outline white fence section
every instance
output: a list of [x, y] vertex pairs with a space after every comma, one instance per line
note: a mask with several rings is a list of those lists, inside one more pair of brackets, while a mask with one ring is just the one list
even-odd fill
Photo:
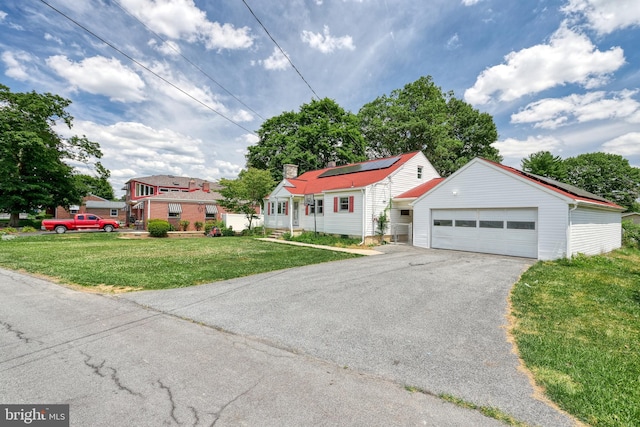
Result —
[[[249, 228], [249, 223], [247, 217], [243, 214], [234, 214], [226, 213], [221, 216], [226, 227], [232, 227], [233, 231], [239, 232]], [[259, 215], [252, 220], [251, 227], [253, 228], [264, 225], [263, 215]]]
[[391, 241], [394, 243], [405, 243], [412, 244], [412, 223], [396, 223], [391, 225]]

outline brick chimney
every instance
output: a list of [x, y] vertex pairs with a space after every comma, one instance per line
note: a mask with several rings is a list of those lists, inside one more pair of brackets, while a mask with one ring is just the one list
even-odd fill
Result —
[[197, 189], [196, 186], [196, 182], [192, 177], [189, 181], [189, 185], [188, 190], [190, 192], [195, 191]]
[[285, 179], [289, 179], [296, 178], [298, 173], [298, 166], [296, 165], [288, 164], [284, 164], [283, 167], [283, 174]]
[[202, 191], [207, 193], [210, 192], [210, 183], [208, 181], [204, 181], [202, 185]]

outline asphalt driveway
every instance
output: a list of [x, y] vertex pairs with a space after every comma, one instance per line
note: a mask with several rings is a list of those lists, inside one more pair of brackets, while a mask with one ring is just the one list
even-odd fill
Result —
[[126, 294], [120, 297], [163, 312], [198, 322], [236, 334], [257, 339], [268, 345], [326, 360], [344, 368], [379, 376], [435, 394], [445, 393], [477, 404], [496, 407], [522, 421], [535, 425], [558, 426], [573, 425], [572, 420], [546, 403], [534, 397], [534, 390], [507, 339], [507, 299], [509, 291], [520, 275], [534, 261], [526, 259], [449, 251], [426, 250], [405, 246], [386, 246], [383, 255], [309, 266], [187, 288]]

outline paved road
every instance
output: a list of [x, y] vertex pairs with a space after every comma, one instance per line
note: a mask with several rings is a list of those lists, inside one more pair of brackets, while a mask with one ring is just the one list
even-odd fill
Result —
[[507, 339], [506, 329], [507, 298], [512, 285], [533, 261], [528, 259], [446, 251], [440, 251], [390, 245], [381, 248], [387, 254], [263, 274], [246, 278], [188, 288], [126, 294], [123, 298], [160, 311], [192, 320], [243, 336], [255, 337], [272, 346], [309, 355], [332, 363], [439, 394], [446, 393], [480, 405], [497, 407], [520, 420], [536, 425], [555, 426], [573, 426], [572, 420], [533, 396], [534, 391]]
[[408, 392], [397, 383], [302, 354], [280, 349], [260, 339], [231, 334], [143, 307], [125, 299], [78, 292], [39, 279], [0, 269], [0, 403], [70, 403], [71, 426], [148, 426], [171, 425], [207, 426], [393, 426], [497, 426], [501, 424], [474, 411], [462, 409], [431, 396]]
[[81, 293], [0, 269], [0, 402], [70, 402], [79, 425], [109, 425], [126, 420], [128, 425], [212, 425], [274, 425], [392, 425], [485, 426], [502, 425], [473, 411], [458, 408], [426, 394], [405, 392], [403, 385], [418, 387], [432, 393], [447, 393], [480, 405], [494, 406], [532, 425], [557, 426], [573, 425], [569, 418], [533, 397], [533, 390], [506, 339], [505, 318], [508, 290], [531, 261], [522, 259], [389, 246], [384, 255], [293, 269], [189, 288], [135, 293], [112, 297]]

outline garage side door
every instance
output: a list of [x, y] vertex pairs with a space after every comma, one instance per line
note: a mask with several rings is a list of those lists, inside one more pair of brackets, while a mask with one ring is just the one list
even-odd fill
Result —
[[432, 210], [432, 239], [431, 248], [448, 249], [536, 258], [538, 257], [537, 243], [538, 239], [537, 209], [533, 208], [525, 209], [472, 209]]

